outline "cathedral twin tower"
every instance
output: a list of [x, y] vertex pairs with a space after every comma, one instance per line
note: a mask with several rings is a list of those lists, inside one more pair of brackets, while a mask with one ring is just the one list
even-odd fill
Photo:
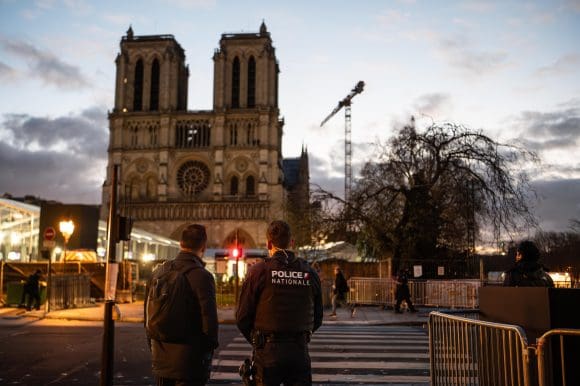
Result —
[[263, 22], [258, 33], [223, 34], [213, 57], [214, 65], [213, 111], [187, 111], [189, 69], [185, 62], [184, 50], [172, 35], [135, 36], [130, 28], [122, 39], [116, 62], [115, 106], [109, 117], [110, 135], [107, 178], [103, 188], [103, 215], [107, 210], [113, 166], [119, 165], [119, 205], [123, 214], [132, 217], [139, 228], [179, 240], [182, 229], [192, 222], [204, 224], [208, 229], [209, 247], [226, 248], [236, 240], [246, 248], [259, 248], [265, 246], [265, 230], [271, 220], [285, 217], [287, 202], [308, 206], [308, 158], [304, 151], [299, 159], [282, 159], [283, 122], [278, 106], [278, 64], [270, 35]]

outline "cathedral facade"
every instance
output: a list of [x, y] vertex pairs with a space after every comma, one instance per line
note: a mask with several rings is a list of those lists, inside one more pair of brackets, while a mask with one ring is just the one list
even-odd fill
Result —
[[[269, 221], [285, 218], [291, 201], [292, 192], [304, 192], [308, 187], [308, 159], [305, 150], [300, 156], [302, 168], [291, 178], [285, 176], [282, 152], [283, 123], [278, 105], [278, 81], [279, 67], [270, 35], [263, 22], [258, 33], [223, 34], [214, 55], [213, 110], [189, 111], [187, 107], [189, 69], [186, 64], [184, 50], [172, 35], [135, 36], [130, 28], [120, 42], [120, 52], [116, 59], [115, 105], [109, 116], [110, 139], [108, 151], [107, 178], [103, 186], [102, 217], [107, 216], [113, 167], [118, 165], [119, 201], [120, 212], [131, 217], [136, 227], [178, 240], [184, 227], [192, 223], [203, 223], [208, 229], [208, 248], [228, 248], [237, 242], [245, 248], [263, 248], [266, 242], [265, 235]], [[295, 164], [297, 160], [286, 160]]]

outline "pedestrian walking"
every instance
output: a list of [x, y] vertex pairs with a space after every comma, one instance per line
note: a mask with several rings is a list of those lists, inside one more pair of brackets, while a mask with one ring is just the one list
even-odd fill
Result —
[[39, 288], [42, 271], [37, 269], [33, 274], [29, 275], [24, 285], [21, 300], [19, 306], [21, 308], [25, 307], [29, 311], [31, 310], [34, 302], [34, 308], [39, 311], [40, 307], [40, 288]]
[[145, 304], [145, 319], [147, 335], [149, 339], [152, 358], [152, 370], [157, 385], [193, 386], [205, 385], [210, 378], [211, 364], [214, 349], [218, 347], [218, 325], [215, 284], [212, 274], [206, 270], [202, 257], [206, 249], [207, 237], [205, 226], [192, 223], [183, 230], [180, 242], [180, 251], [176, 258], [165, 262], [155, 269], [149, 282]]
[[417, 312], [411, 300], [410, 294], [410, 290], [408, 282], [410, 275], [409, 269], [400, 270], [396, 280], [396, 289], [395, 294], [396, 298], [396, 302], [394, 310], [397, 314], [402, 312], [400, 308], [403, 301], [405, 301], [410, 312]]
[[271, 222], [266, 234], [269, 257], [253, 265], [249, 270], [243, 284], [236, 313], [236, 322], [240, 331], [253, 348], [253, 368], [244, 370], [244, 376], [251, 376], [257, 385], [312, 385], [311, 363], [308, 348], [311, 334], [321, 326], [323, 317], [321, 287], [319, 277], [306, 261], [298, 257], [289, 249], [293, 244], [290, 227], [287, 223], [279, 220]]
[[[340, 267], [336, 266], [334, 270], [335, 279], [332, 287], [333, 293], [331, 302], [332, 306], [332, 312], [329, 316], [336, 317], [336, 310], [338, 306], [348, 306], [346, 296], [350, 291], [350, 289]], [[351, 317], [355, 317], [356, 309], [353, 303], [350, 307], [350, 313]]]
[[539, 263], [540, 255], [540, 251], [532, 241], [527, 240], [521, 242], [517, 248], [514, 266], [504, 273], [504, 286], [516, 286], [527, 287], [531, 286], [548, 287], [554, 287], [554, 283], [552, 279], [546, 271], [542, 264]]

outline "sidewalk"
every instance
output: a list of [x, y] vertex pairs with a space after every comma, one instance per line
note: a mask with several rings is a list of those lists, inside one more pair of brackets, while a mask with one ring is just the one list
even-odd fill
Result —
[[[377, 306], [361, 306], [356, 309], [355, 316], [351, 318], [349, 310], [344, 308], [337, 309], [337, 317], [331, 317], [329, 309], [325, 310], [323, 322], [324, 325], [421, 325], [428, 323], [428, 314], [435, 309], [418, 307], [419, 312], [415, 313], [406, 312], [398, 314], [391, 309], [384, 310]], [[16, 319], [25, 318], [48, 319], [78, 320], [83, 321], [102, 321], [104, 316], [104, 304], [100, 303], [90, 307], [52, 311], [46, 315], [43, 308], [38, 311], [27, 311], [23, 309], [6, 307], [0, 308], [0, 319]], [[132, 303], [121, 303], [115, 305], [114, 316], [115, 320], [122, 322], [143, 323], [143, 301]], [[235, 306], [218, 308], [218, 317], [220, 324], [235, 324]]]

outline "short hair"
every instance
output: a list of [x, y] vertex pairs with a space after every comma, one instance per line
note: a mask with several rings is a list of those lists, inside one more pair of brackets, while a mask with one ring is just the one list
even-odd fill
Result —
[[274, 246], [278, 248], [285, 249], [289, 247], [291, 239], [291, 235], [290, 226], [285, 222], [280, 220], [276, 220], [271, 222], [268, 228], [267, 233], [267, 240], [271, 242]]
[[520, 243], [517, 248], [517, 252], [520, 252], [522, 256], [522, 260], [527, 261], [532, 261], [534, 262], [539, 260], [540, 256], [540, 252], [536, 245], [531, 241], [527, 240]]
[[207, 241], [207, 235], [206, 230], [204, 226], [199, 224], [190, 224], [183, 230], [180, 242], [181, 246], [188, 249], [196, 250], [204, 246]]

